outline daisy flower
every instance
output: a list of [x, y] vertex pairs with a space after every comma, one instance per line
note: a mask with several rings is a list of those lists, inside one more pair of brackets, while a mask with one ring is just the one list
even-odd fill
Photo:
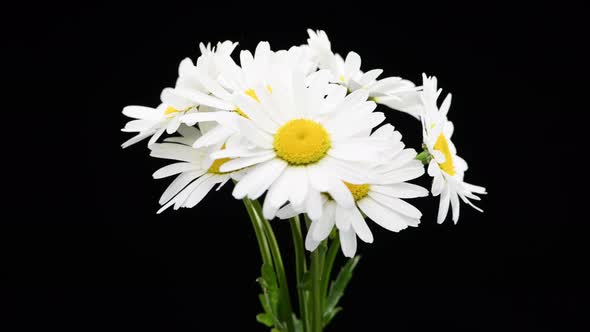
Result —
[[[408, 227], [415, 227], [420, 223], [421, 212], [416, 208], [402, 199], [428, 196], [428, 190], [419, 186], [405, 182], [424, 175], [424, 168], [420, 161], [415, 159], [416, 153], [414, 149], [405, 149], [401, 140], [401, 134], [388, 124], [379, 128], [370, 136], [390, 142], [395, 147], [388, 161], [375, 166], [365, 165], [374, 174], [369, 182], [361, 184], [344, 183], [355, 200], [355, 205], [351, 207], [344, 207], [327, 195], [323, 196], [323, 212], [320, 218], [313, 219], [305, 241], [306, 249], [312, 251], [316, 249], [320, 242], [327, 238], [334, 228], [337, 227], [342, 251], [346, 257], [354, 257], [357, 247], [357, 236], [364, 242], [373, 243], [373, 235], [365, 220], [365, 216], [369, 218], [382, 227], [393, 232], [398, 232]], [[289, 204], [278, 211], [277, 216], [283, 219], [288, 218], [300, 213]]]
[[453, 123], [446, 118], [451, 102], [451, 93], [447, 95], [439, 108], [436, 101], [443, 90], [437, 88], [437, 77], [428, 77], [423, 73], [423, 83], [424, 89], [421, 94], [423, 109], [421, 117], [423, 132], [423, 141], [428, 157], [428, 174], [434, 178], [431, 191], [434, 196], [440, 195], [440, 201], [437, 222], [442, 224], [448, 213], [449, 205], [452, 205], [452, 218], [455, 223], [459, 220], [460, 206], [459, 199], [481, 212], [483, 211], [469, 200], [481, 200], [476, 194], [486, 194], [486, 188], [470, 184], [463, 180], [465, 171], [468, 169], [467, 162], [457, 155], [456, 147], [451, 140], [454, 129]]
[[[211, 122], [218, 123], [210, 131], [195, 142], [195, 148], [217, 144], [225, 141], [230, 137], [238, 133], [237, 120], [246, 115], [234, 101], [235, 95], [241, 95], [259, 103], [259, 98], [253, 86], [264, 86], [268, 92], [272, 92], [273, 88], [269, 83], [270, 69], [275, 65], [281, 65], [300, 70], [307, 73], [314, 69], [304, 48], [294, 47], [288, 50], [283, 50], [276, 53], [272, 51], [268, 42], [260, 42], [257, 46], [254, 54], [246, 50], [240, 53], [240, 67], [232, 61], [226, 61], [221, 64], [218, 77], [214, 77], [197, 69], [193, 76], [205, 90], [210, 91], [209, 101], [199, 100], [205, 106], [211, 107], [206, 109], [201, 106], [200, 110], [205, 112], [196, 113], [183, 117], [182, 121], [189, 125], [201, 124]], [[307, 76], [307, 80], [322, 80], [328, 82], [327, 72], [319, 73], [315, 72]], [[189, 96], [184, 92], [182, 96]]]
[[171, 96], [165, 88], [161, 95], [161, 104], [155, 108], [131, 105], [124, 108], [122, 112], [125, 116], [135, 119], [128, 122], [122, 130], [124, 132], [137, 132], [137, 135], [123, 143], [121, 147], [125, 148], [151, 136], [148, 145], [154, 144], [165, 131], [169, 134], [176, 132], [180, 125], [182, 116], [196, 111], [195, 105], [192, 102]]
[[368, 92], [360, 90], [346, 96], [346, 88], [338, 86], [334, 89], [327, 89], [328, 83], [319, 79], [306, 84], [303, 72], [286, 67], [278, 66], [270, 70], [269, 81], [272, 87], [272, 93], [263, 84], [253, 87], [259, 101], [239, 94], [233, 100], [247, 116], [239, 118], [238, 125], [243, 139], [233, 146], [228, 146], [225, 150], [212, 153], [213, 158], [229, 157], [234, 159], [221, 166], [220, 171], [230, 171], [247, 167], [251, 169], [234, 188], [233, 195], [239, 199], [246, 197], [257, 199], [268, 189], [262, 208], [265, 218], [272, 219], [279, 208], [288, 201], [293, 205], [304, 210], [314, 218], [321, 216], [321, 192], [329, 193], [341, 206], [350, 207], [354, 205], [353, 197], [343, 181], [354, 183], [363, 183], [367, 180], [361, 170], [355, 167], [353, 162], [381, 160], [392, 147], [381, 140], [361, 134], [379, 125], [384, 119], [384, 114], [373, 112], [377, 104], [367, 101]]
[[218, 107], [232, 107], [210, 96], [209, 92], [198, 75], [206, 75], [215, 76], [219, 75], [219, 68], [227, 66], [227, 62], [233, 62], [230, 56], [237, 44], [229, 41], [225, 41], [212, 48], [210, 44], [206, 46], [201, 43], [200, 47], [202, 54], [197, 60], [197, 65], [193, 64], [192, 59], [186, 58], [180, 62], [178, 70], [179, 75], [174, 88], [165, 88], [161, 94], [162, 104], [155, 108], [140, 106], [128, 106], [123, 109], [123, 114], [134, 119], [122, 129], [126, 132], [139, 132], [136, 136], [123, 143], [122, 147], [127, 147], [148, 137], [152, 136], [147, 145], [154, 144], [165, 131], [169, 134], [173, 134], [178, 128], [184, 115], [199, 111], [198, 106], [202, 104], [205, 111], [207, 106]]
[[327, 69], [332, 73], [334, 82], [341, 84], [347, 87], [349, 91], [355, 91], [360, 89], [367, 90], [371, 99], [376, 102], [397, 110], [405, 112], [417, 117], [419, 114], [419, 104], [418, 91], [421, 87], [416, 87], [411, 81], [403, 79], [399, 77], [389, 77], [378, 79], [384, 70], [380, 69], [374, 69], [367, 72], [361, 71], [361, 57], [355, 52], [349, 52], [345, 60], [338, 54], [334, 54], [331, 49], [331, 44], [326, 33], [320, 30], [318, 31], [308, 30], [309, 39], [308, 44], [312, 54], [312, 58], [316, 61], [320, 69]]
[[156, 213], [160, 213], [171, 206], [176, 210], [181, 207], [191, 208], [197, 204], [217, 185], [217, 191], [230, 179], [239, 180], [243, 170], [228, 172], [220, 172], [220, 167], [231, 159], [223, 158], [214, 160], [209, 157], [216, 150], [223, 149], [223, 146], [195, 149], [191, 145], [202, 134], [198, 129], [182, 125], [179, 130], [182, 136], [167, 138], [164, 143], [150, 145], [151, 152], [149, 156], [179, 161], [163, 167], [155, 172], [152, 176], [156, 179], [177, 175], [177, 176], [163, 193], [159, 201], [162, 206]]

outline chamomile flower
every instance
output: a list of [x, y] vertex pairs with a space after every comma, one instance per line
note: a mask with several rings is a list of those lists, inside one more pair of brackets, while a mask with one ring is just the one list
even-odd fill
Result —
[[142, 106], [127, 106], [123, 109], [122, 113], [127, 116], [134, 119], [128, 122], [122, 130], [125, 132], [137, 132], [138, 134], [122, 144], [123, 149], [127, 147], [151, 136], [148, 145], [154, 144], [165, 131], [169, 134], [176, 132], [180, 125], [182, 116], [196, 111], [195, 105], [192, 102], [172, 97], [165, 88], [161, 95], [162, 102], [158, 107], [154, 108]]
[[329, 193], [341, 206], [350, 207], [354, 205], [353, 197], [343, 182], [360, 183], [367, 181], [361, 170], [355, 168], [354, 162], [381, 160], [392, 147], [381, 140], [361, 135], [379, 125], [384, 119], [384, 115], [373, 111], [376, 107], [375, 103], [367, 101], [368, 95], [366, 91], [358, 91], [346, 96], [346, 88], [327, 89], [328, 82], [312, 81], [308, 85], [302, 72], [286, 67], [274, 67], [269, 76], [272, 92], [263, 85], [253, 86], [259, 101], [239, 94], [233, 100], [247, 116], [240, 118], [238, 125], [243, 138], [240, 143], [212, 154], [212, 158], [236, 158], [221, 166], [221, 172], [250, 167], [250, 171], [236, 185], [233, 192], [234, 197], [240, 199], [246, 197], [256, 199], [268, 190], [263, 206], [263, 212], [266, 218], [271, 219], [282, 205], [288, 201], [293, 205], [304, 210], [313, 218], [321, 216], [321, 192]]
[[[237, 119], [247, 116], [234, 101], [236, 95], [241, 95], [259, 103], [259, 98], [253, 86], [264, 86], [268, 92], [272, 93], [273, 89], [269, 79], [271, 68], [278, 65], [299, 70], [308, 73], [311, 67], [305, 49], [300, 47], [293, 47], [287, 51], [272, 52], [268, 42], [260, 42], [257, 46], [254, 54], [246, 50], [240, 53], [240, 66], [228, 61], [223, 64], [217, 79], [196, 70], [194, 76], [210, 94], [211, 101], [202, 101], [203, 105], [210, 106], [207, 112], [194, 113], [188, 116], [183, 117], [182, 121], [190, 126], [198, 123], [215, 122], [219, 124], [195, 142], [195, 147], [209, 146], [223, 142], [233, 135], [239, 133], [237, 126]], [[321, 73], [316, 72], [307, 76], [307, 81], [316, 80], [328, 82], [327, 72]]]
[[156, 179], [177, 175], [177, 176], [163, 193], [159, 201], [162, 206], [158, 212], [160, 213], [171, 206], [176, 210], [181, 207], [191, 208], [198, 204], [217, 184], [217, 191], [230, 179], [238, 180], [243, 171], [239, 170], [228, 172], [220, 172], [220, 167], [231, 159], [223, 158], [214, 160], [210, 158], [210, 153], [223, 147], [218, 146], [198, 149], [192, 148], [192, 144], [201, 134], [199, 130], [193, 127], [183, 126], [178, 129], [182, 136], [167, 138], [164, 143], [150, 145], [152, 157], [161, 158], [180, 161], [161, 168], [152, 175]]
[[400, 111], [408, 113], [416, 117], [419, 115], [419, 104], [418, 91], [421, 87], [416, 87], [411, 81], [403, 79], [399, 77], [389, 77], [378, 79], [384, 70], [380, 69], [374, 69], [367, 72], [361, 71], [361, 57], [355, 52], [349, 52], [345, 60], [338, 54], [334, 54], [331, 49], [331, 44], [325, 31], [318, 31], [308, 30], [309, 39], [308, 44], [311, 50], [312, 57], [317, 63], [320, 69], [327, 69], [332, 73], [334, 82], [341, 84], [347, 87], [349, 91], [355, 91], [361, 89], [368, 91], [371, 99], [378, 103]]
[[[419, 186], [405, 182], [424, 175], [424, 168], [420, 161], [415, 159], [416, 153], [414, 149], [405, 149], [401, 140], [401, 134], [390, 125], [383, 125], [370, 136], [390, 142], [395, 148], [391, 152], [390, 157], [387, 161], [376, 165], [366, 164], [367, 172], [374, 173], [369, 182], [360, 184], [344, 183], [355, 200], [355, 205], [351, 207], [344, 207], [327, 195], [323, 196], [323, 212], [320, 218], [313, 219], [305, 241], [306, 249], [312, 251], [316, 249], [320, 242], [327, 238], [334, 228], [337, 227], [342, 249], [345, 256], [351, 257], [355, 255], [357, 247], [357, 236], [364, 242], [373, 243], [373, 235], [365, 220], [365, 216], [384, 228], [394, 232], [398, 232], [408, 227], [415, 227], [420, 223], [421, 211], [402, 199], [428, 196], [428, 190]], [[284, 219], [303, 212], [296, 210], [291, 204], [280, 209], [277, 215]]]
[[464, 174], [468, 167], [466, 162], [458, 156], [456, 148], [451, 140], [454, 129], [453, 123], [446, 118], [451, 102], [451, 93], [446, 96], [439, 108], [436, 101], [443, 90], [437, 88], [437, 77], [428, 77], [423, 73], [423, 83], [424, 89], [421, 94], [423, 109], [421, 116], [423, 131], [423, 142], [429, 156], [428, 167], [428, 174], [434, 178], [431, 191], [434, 196], [440, 195], [440, 202], [437, 220], [439, 224], [444, 221], [448, 213], [449, 205], [452, 205], [452, 218], [455, 223], [459, 220], [460, 207], [459, 198], [464, 202], [470, 205], [478, 211], [483, 211], [474, 205], [470, 200], [481, 200], [476, 194], [486, 194], [486, 188], [470, 184], [463, 180]]

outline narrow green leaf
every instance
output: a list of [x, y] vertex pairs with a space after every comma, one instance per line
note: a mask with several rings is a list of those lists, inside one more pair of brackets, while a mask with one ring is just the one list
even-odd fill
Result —
[[256, 316], [256, 320], [260, 323], [268, 327], [272, 327], [274, 326], [274, 322], [272, 316], [267, 313], [261, 313], [257, 315]]
[[323, 319], [324, 323], [324, 326], [328, 325], [331, 321], [336, 315], [338, 313], [342, 310], [342, 307], [335, 307], [333, 310], [325, 312], [324, 315]]
[[[359, 261], [360, 255], [349, 260], [341, 269], [336, 279], [332, 282], [326, 302], [324, 310], [324, 316], [326, 316], [326, 313], [330, 313], [334, 311], [339, 301], [343, 295], [346, 288], [352, 277], [353, 271]], [[336, 313], [332, 314], [335, 315]]]
[[293, 332], [304, 332], [304, 329], [302, 321], [297, 318], [295, 314], [292, 314], [293, 324], [295, 331]]

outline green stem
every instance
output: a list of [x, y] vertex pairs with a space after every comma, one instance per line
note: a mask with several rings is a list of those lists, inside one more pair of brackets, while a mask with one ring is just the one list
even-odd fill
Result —
[[340, 240], [338, 235], [332, 241], [329, 247], [326, 257], [322, 282], [322, 288], [321, 293], [324, 298], [327, 296], [328, 289], [330, 281], [332, 271], [335, 260], [336, 257], [340, 248]]
[[311, 260], [312, 268], [311, 266], [312, 280], [312, 306], [313, 310], [312, 317], [312, 323], [311, 332], [321, 332], [323, 323], [323, 316], [321, 304], [321, 259], [322, 261], [320, 250], [321, 252], [321, 247], [319, 247], [311, 253]]
[[304, 288], [302, 286], [304, 273], [307, 271], [307, 266], [305, 252], [303, 245], [303, 241], [299, 216], [296, 216], [290, 219], [291, 232], [295, 250], [296, 268], [296, 274], [299, 309], [300, 311], [300, 315], [305, 327], [305, 331], [308, 331], [309, 326], [307, 311], [307, 306], [305, 292]]
[[279, 312], [282, 320], [287, 323], [288, 331], [294, 331], [294, 326], [293, 324], [291, 303], [287, 279], [281, 254], [277, 241], [269, 221], [264, 218], [260, 204], [257, 200], [252, 201], [254, 207], [254, 211], [261, 222], [268, 241], [274, 264], [275, 271], [278, 277], [278, 279], [281, 297]]
[[257, 215], [254, 207], [252, 201], [247, 198], [244, 198], [243, 201], [252, 223], [255, 233], [259, 247], [263, 263], [272, 266], [272, 261], [271, 254], [266, 237], [264, 233], [263, 225]]

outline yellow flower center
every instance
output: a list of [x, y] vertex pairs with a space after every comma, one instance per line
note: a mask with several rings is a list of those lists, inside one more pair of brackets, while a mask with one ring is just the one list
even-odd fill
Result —
[[231, 158], [222, 158], [220, 159], [216, 159], [212, 164], [208, 170], [208, 173], [219, 174], [225, 174], [225, 172], [220, 172], [219, 168], [225, 163], [231, 160]]
[[439, 163], [439, 167], [448, 174], [452, 176], [455, 174], [455, 170], [450, 149], [449, 148], [448, 142], [446, 138], [443, 134], [440, 134], [435, 143], [434, 149], [439, 151], [443, 153], [445, 160], [443, 163]]
[[168, 116], [178, 112], [180, 112], [180, 111], [171, 106], [168, 106], [165, 110], [164, 114], [166, 115], [164, 116]]
[[321, 124], [307, 119], [296, 119], [288, 122], [278, 129], [274, 137], [273, 145], [276, 152], [277, 156], [293, 165], [304, 165], [317, 162], [325, 156], [331, 145], [331, 142], [328, 133]]
[[349, 190], [353, 196], [354, 200], [357, 201], [362, 199], [368, 195], [370, 189], [370, 185], [368, 184], [352, 184], [345, 181], [343, 181], [346, 186]]

